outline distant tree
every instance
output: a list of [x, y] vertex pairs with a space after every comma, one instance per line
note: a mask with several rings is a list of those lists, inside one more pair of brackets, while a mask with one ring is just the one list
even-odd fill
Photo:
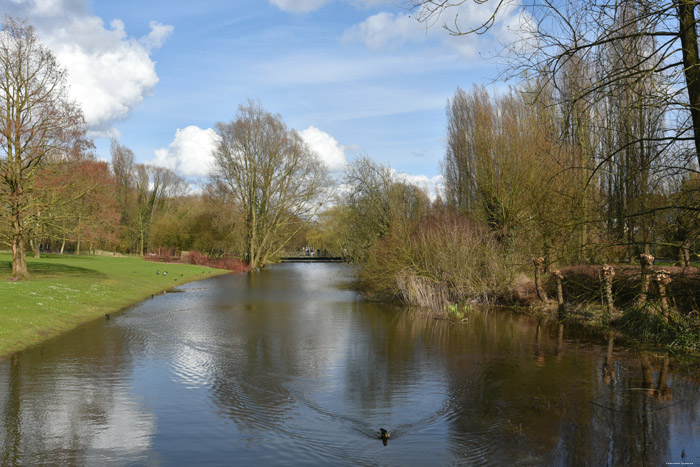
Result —
[[236, 208], [240, 210], [246, 229], [246, 249], [244, 257], [253, 268], [262, 265], [277, 254], [300, 228], [298, 219], [309, 219], [324, 202], [321, 198], [328, 184], [327, 169], [295, 131], [287, 128], [279, 115], [274, 115], [264, 110], [260, 104], [249, 101], [247, 105], [240, 106], [236, 119], [229, 123], [218, 123], [216, 127], [220, 140], [214, 154], [215, 160], [212, 170], [212, 177], [221, 189], [228, 192]]
[[67, 240], [76, 241], [76, 252], [79, 253], [81, 242], [86, 241], [91, 245], [115, 245], [119, 229], [120, 214], [116, 196], [116, 186], [107, 162], [98, 161], [88, 155], [46, 164], [37, 175], [33, 195], [33, 203], [36, 209], [31, 218], [31, 235], [30, 242], [35, 249], [35, 255], [39, 256], [39, 245], [45, 240], [60, 240], [62, 245], [59, 251], [63, 252]]
[[23, 278], [28, 276], [25, 253], [25, 243], [30, 226], [26, 221], [36, 210], [32, 194], [36, 175], [43, 164], [52, 158], [58, 158], [72, 148], [75, 137], [85, 125], [81, 111], [69, 100], [65, 72], [60, 66], [52, 52], [38, 40], [32, 27], [10, 17], [5, 17], [0, 34], [0, 181], [2, 185], [2, 202], [10, 217], [11, 231], [8, 243], [12, 249], [12, 277]]
[[138, 242], [138, 251], [140, 255], [144, 254], [152, 221], [167, 210], [171, 202], [175, 199], [186, 194], [188, 188], [183, 179], [167, 168], [138, 164], [135, 167], [134, 187], [136, 195], [136, 201], [135, 210], [130, 214], [131, 226], [135, 233], [135, 237]]
[[341, 208], [334, 210], [335, 224], [343, 223], [347, 225], [344, 234], [340, 235], [343, 240], [343, 255], [359, 264], [364, 264], [368, 261], [371, 249], [382, 238], [391, 233], [405, 239], [411, 234], [420, 219], [426, 214], [429, 204], [426, 194], [416, 187], [399, 181], [390, 167], [379, 164], [364, 156], [350, 164], [344, 178], [344, 184], [347, 188], [347, 192], [341, 200]]
[[127, 251], [132, 251], [132, 242], [133, 232], [129, 226], [132, 224], [135, 208], [135, 199], [133, 187], [134, 172], [135, 168], [134, 155], [133, 151], [127, 147], [119, 144], [116, 140], [112, 140], [110, 149], [112, 162], [112, 168], [116, 184], [116, 198], [119, 204], [121, 212], [121, 222], [124, 227], [122, 234], [124, 235], [122, 248]]

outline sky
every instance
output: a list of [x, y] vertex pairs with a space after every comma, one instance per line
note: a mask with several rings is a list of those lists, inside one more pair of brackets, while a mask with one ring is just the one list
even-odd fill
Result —
[[1, 13], [27, 19], [67, 71], [72, 97], [81, 105], [100, 158], [110, 160], [109, 148], [112, 138], [134, 151], [136, 161], [167, 167], [194, 183], [206, 179], [216, 138], [215, 123], [234, 121], [239, 106], [252, 100], [260, 103], [266, 111], [277, 114], [307, 142], [334, 174], [340, 174], [347, 163], [363, 155], [388, 166], [433, 194], [441, 182], [440, 165], [445, 153], [446, 105], [458, 87], [469, 89], [475, 84], [490, 84], [498, 72], [496, 56], [501, 50], [501, 43], [511, 41], [520, 19], [515, 8], [505, 11], [488, 34], [453, 37], [441, 25], [458, 19], [463, 26], [475, 25], [491, 15], [490, 7], [469, 2], [450, 10], [429, 27], [414, 18], [420, 11], [407, 9], [406, 0], [101, 0], [0, 0]]

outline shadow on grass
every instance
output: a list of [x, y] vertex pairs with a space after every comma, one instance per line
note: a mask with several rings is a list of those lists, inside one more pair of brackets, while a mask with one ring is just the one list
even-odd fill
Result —
[[[57, 263], [42, 261], [34, 261], [28, 258], [27, 264], [30, 276], [38, 278], [57, 276], [67, 276], [78, 277], [82, 276], [99, 277], [106, 277], [105, 273], [99, 272], [93, 269], [68, 265], [63, 263]], [[10, 276], [12, 271], [11, 261], [0, 261], [0, 276]]]

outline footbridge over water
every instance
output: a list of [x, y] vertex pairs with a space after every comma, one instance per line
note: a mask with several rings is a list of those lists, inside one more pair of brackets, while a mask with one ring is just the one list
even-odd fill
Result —
[[289, 256], [283, 256], [279, 258], [282, 263], [296, 263], [305, 262], [303, 263], [312, 262], [344, 262], [342, 257], [327, 256], [303, 255], [293, 255]]

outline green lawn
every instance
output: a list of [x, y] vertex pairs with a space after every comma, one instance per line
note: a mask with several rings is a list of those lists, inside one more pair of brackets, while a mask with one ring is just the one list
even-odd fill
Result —
[[[28, 258], [28, 267], [31, 278], [17, 282], [8, 281], [11, 271], [11, 254], [0, 252], [0, 357], [33, 345], [97, 318], [104, 318], [104, 314], [112, 313], [162, 291], [183, 283], [229, 272], [205, 267], [181, 264], [168, 264], [148, 262], [140, 258], [128, 257], [48, 255], [40, 259]], [[168, 275], [156, 274], [156, 270], [167, 271]]]

